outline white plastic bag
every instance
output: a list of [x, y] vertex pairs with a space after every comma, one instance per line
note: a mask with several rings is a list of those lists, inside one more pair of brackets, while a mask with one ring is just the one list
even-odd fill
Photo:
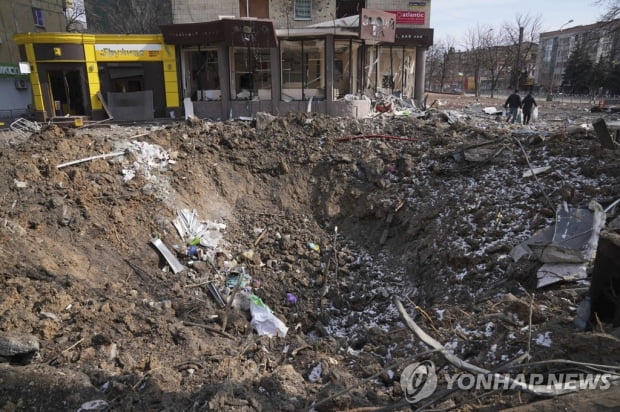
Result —
[[532, 122], [536, 122], [538, 120], [539, 112], [538, 108], [537, 106], [533, 108], [531, 116], [531, 120]]
[[250, 309], [252, 317], [251, 324], [256, 330], [259, 335], [266, 335], [270, 337], [276, 336], [285, 337], [287, 333], [288, 329], [285, 324], [272, 313], [268, 306], [264, 304], [258, 296], [252, 295], [250, 298]]
[[522, 110], [520, 107], [517, 112], [516, 118], [515, 122], [519, 124], [521, 124], [523, 123], [523, 119]]

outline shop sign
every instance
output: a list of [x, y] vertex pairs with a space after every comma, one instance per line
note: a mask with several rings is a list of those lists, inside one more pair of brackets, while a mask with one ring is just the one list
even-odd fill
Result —
[[360, 38], [366, 40], [370, 40], [390, 43], [394, 42], [395, 34], [395, 20], [394, 15], [388, 12], [363, 8], [360, 17]]
[[20, 70], [19, 65], [15, 64], [0, 63], [0, 77], [3, 78], [13, 78], [24, 77]]
[[162, 60], [162, 48], [161, 44], [95, 44], [96, 59], [99, 61], [158, 61]]
[[396, 15], [396, 24], [408, 24], [421, 25], [425, 24], [426, 16], [426, 11], [394, 11], [390, 10], [388, 12]]

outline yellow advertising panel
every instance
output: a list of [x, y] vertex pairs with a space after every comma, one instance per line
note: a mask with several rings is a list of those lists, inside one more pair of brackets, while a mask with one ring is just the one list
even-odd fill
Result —
[[162, 61], [162, 44], [137, 44], [95, 44], [95, 55], [97, 61]]

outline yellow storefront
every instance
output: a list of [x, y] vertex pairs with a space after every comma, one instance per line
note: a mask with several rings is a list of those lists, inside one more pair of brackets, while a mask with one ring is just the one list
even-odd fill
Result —
[[21, 59], [29, 62], [31, 69], [30, 79], [32, 86], [33, 104], [38, 120], [46, 121], [54, 117], [70, 115], [90, 117], [94, 120], [106, 119], [111, 115], [117, 120], [147, 120], [157, 117], [169, 117], [171, 113], [180, 114], [175, 47], [163, 43], [162, 35], [99, 35], [72, 33], [26, 33], [14, 35], [14, 40], [20, 47]]

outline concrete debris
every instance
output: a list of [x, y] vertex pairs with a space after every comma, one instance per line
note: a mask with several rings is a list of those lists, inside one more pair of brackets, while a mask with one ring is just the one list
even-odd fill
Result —
[[40, 346], [38, 338], [35, 335], [4, 332], [0, 332], [0, 358], [2, 358], [19, 363], [28, 363], [35, 353], [40, 350]]
[[576, 207], [570, 207], [565, 203], [559, 206], [556, 212], [555, 223], [514, 248], [511, 255], [515, 261], [526, 255], [531, 258], [535, 258], [544, 263], [592, 263], [596, 253], [600, 231], [605, 222], [605, 215], [601, 206], [593, 200], [588, 208]]

